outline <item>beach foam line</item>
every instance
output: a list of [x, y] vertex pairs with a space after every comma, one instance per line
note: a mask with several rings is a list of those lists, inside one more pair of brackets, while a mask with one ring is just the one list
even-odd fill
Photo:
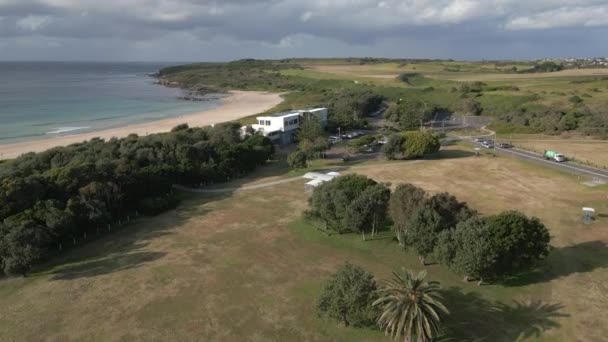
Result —
[[69, 132], [86, 129], [88, 129], [91, 127], [60, 127], [53, 131], [46, 132], [45, 134], [59, 134]]

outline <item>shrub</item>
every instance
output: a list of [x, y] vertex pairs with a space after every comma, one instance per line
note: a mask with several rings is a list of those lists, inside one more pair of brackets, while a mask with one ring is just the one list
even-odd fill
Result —
[[369, 326], [374, 325], [378, 312], [371, 304], [377, 299], [376, 291], [377, 287], [373, 275], [358, 266], [347, 263], [341, 267], [332, 275], [325, 285], [317, 301], [316, 309], [319, 316], [326, 317], [340, 322], [347, 326], [351, 325], [356, 327]]
[[306, 153], [300, 150], [297, 150], [288, 155], [287, 162], [290, 167], [294, 169], [305, 168], [307, 167], [307, 157]]

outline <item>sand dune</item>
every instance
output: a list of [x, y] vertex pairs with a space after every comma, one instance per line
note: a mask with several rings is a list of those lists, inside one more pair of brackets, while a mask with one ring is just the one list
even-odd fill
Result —
[[97, 137], [108, 139], [115, 137], [124, 137], [132, 133], [143, 135], [155, 133], [166, 132], [177, 125], [184, 123], [194, 126], [202, 126], [235, 120], [247, 116], [266, 111], [282, 102], [280, 94], [263, 92], [241, 91], [231, 91], [229, 96], [223, 99], [223, 105], [219, 108], [203, 112], [185, 115], [178, 117], [122, 127], [86, 133], [61, 136], [45, 139], [0, 145], [0, 159], [8, 159], [15, 158], [24, 153], [31, 152], [40, 152], [56, 146], [63, 146], [88, 140]]

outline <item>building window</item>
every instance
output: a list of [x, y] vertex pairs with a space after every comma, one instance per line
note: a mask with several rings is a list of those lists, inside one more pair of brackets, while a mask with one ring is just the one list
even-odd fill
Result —
[[266, 123], [267, 126], [270, 126], [271, 125], [271, 121], [267, 120]]
[[263, 125], [262, 126], [264, 125], [264, 121], [263, 120], [259, 120], [259, 125]]

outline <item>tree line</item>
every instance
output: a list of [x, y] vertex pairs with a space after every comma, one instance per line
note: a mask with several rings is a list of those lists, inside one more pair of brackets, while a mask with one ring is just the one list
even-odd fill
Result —
[[364, 176], [352, 174], [336, 178], [317, 186], [309, 199], [310, 208], [304, 216], [322, 221], [326, 230], [341, 233], [350, 231], [360, 233], [364, 241], [370, 234], [372, 238], [379, 230], [392, 223], [395, 239], [402, 247], [414, 250], [419, 256], [421, 262], [424, 266], [430, 256], [467, 280], [477, 279], [480, 283], [485, 280], [499, 279], [517, 274], [534, 266], [540, 260], [546, 258], [550, 250], [550, 236], [547, 229], [537, 217], [530, 218], [518, 211], [506, 211], [492, 216], [483, 216], [447, 192], [430, 195], [422, 189], [411, 184], [399, 184], [392, 193], [387, 184], [378, 183]]
[[140, 136], [132, 134], [125, 138], [105, 141], [98, 138], [65, 147], [54, 148], [41, 153], [28, 153], [14, 160], [0, 164], [0, 262], [5, 273], [25, 275], [35, 263], [42, 262], [62, 248], [92, 229], [104, 227], [133, 213], [156, 214], [175, 206], [177, 201], [172, 190], [173, 184], [195, 185], [215, 183], [238, 177], [264, 163], [275, 151], [270, 140], [260, 135], [241, 136], [240, 125], [232, 123], [203, 128], [190, 128], [186, 125], [177, 126], [169, 133]]

